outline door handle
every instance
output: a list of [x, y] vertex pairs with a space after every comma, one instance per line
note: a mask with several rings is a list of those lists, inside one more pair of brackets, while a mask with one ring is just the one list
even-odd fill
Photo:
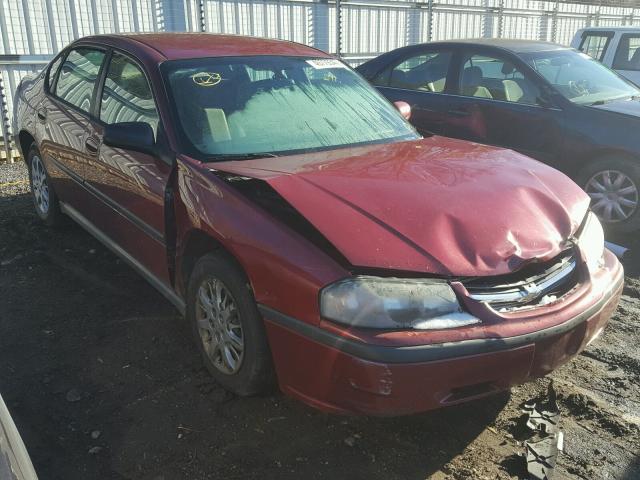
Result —
[[471, 112], [467, 110], [459, 110], [453, 109], [455, 110], [450, 110], [449, 109], [448, 114], [456, 117], [466, 117], [471, 115]]
[[92, 137], [88, 137], [85, 142], [85, 146], [87, 151], [90, 155], [96, 155], [98, 151], [99, 145], [96, 139]]
[[47, 116], [47, 112], [45, 108], [42, 108], [37, 110], [37, 116], [39, 120], [43, 122], [45, 121]]

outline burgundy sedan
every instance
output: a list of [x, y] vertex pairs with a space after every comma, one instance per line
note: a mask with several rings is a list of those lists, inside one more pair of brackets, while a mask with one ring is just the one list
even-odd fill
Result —
[[68, 46], [40, 75], [22, 82], [16, 95], [15, 132], [29, 168], [36, 212], [48, 226], [59, 223], [63, 214], [72, 218], [135, 268], [185, 314], [208, 369], [220, 384], [239, 395], [259, 394], [277, 383], [284, 392], [327, 412], [392, 415], [412, 413], [474, 399], [545, 374], [577, 354], [601, 332], [617, 304], [624, 280], [620, 263], [604, 246], [601, 224], [589, 210], [589, 197], [563, 174], [512, 151], [434, 136], [422, 139], [397, 110], [347, 66], [323, 52], [296, 43], [245, 37], [196, 34], [144, 34], [86, 37]]

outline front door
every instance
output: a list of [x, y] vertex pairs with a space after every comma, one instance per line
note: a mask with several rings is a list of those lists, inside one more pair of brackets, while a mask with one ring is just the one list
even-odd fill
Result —
[[542, 105], [540, 86], [510, 59], [496, 54], [468, 52], [461, 56], [456, 95], [450, 95], [447, 121], [446, 134], [450, 136], [513, 149], [531, 157], [544, 161], [552, 161], [561, 149], [561, 137], [559, 129], [559, 122], [562, 111], [556, 108]]
[[108, 62], [103, 89], [98, 97], [98, 119], [92, 120], [90, 141], [95, 145], [95, 151], [89, 160], [85, 175], [86, 187], [99, 199], [91, 216], [97, 227], [138, 262], [156, 278], [165, 283], [169, 283], [165, 238], [164, 193], [173, 167], [153, 155], [105, 145], [102, 141], [106, 125], [125, 122], [144, 122], [151, 126], [156, 136], [159, 132], [160, 120], [150, 85], [142, 68], [135, 60], [125, 54], [114, 52]]

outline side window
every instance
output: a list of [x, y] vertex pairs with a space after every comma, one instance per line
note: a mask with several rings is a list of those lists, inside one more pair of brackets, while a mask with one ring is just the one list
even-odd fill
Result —
[[538, 87], [532, 82], [517, 68], [507, 60], [481, 55], [470, 55], [464, 63], [460, 79], [460, 94], [464, 96], [476, 97], [532, 105], [537, 104], [537, 100], [540, 94]]
[[615, 57], [613, 64], [613, 68], [619, 70], [631, 70], [640, 71], [640, 35], [633, 35], [627, 34], [622, 36]]
[[597, 60], [602, 61], [606, 52], [610, 40], [613, 35], [613, 32], [592, 32], [588, 33], [583, 33], [582, 39], [579, 50]]
[[109, 64], [101, 100], [100, 111], [100, 119], [108, 124], [124, 122], [143, 122], [149, 124], [156, 134], [159, 121], [159, 117], [156, 108], [150, 86], [142, 70], [133, 61], [118, 53], [114, 53]]
[[94, 89], [101, 65], [105, 57], [105, 53], [101, 51], [88, 48], [79, 48], [71, 50], [61, 67], [55, 89], [55, 95], [86, 112], [91, 111], [91, 101]]
[[47, 87], [49, 91], [52, 91], [53, 85], [64, 56], [65, 55], [61, 55], [54, 60], [51, 64], [47, 73]]
[[[452, 52], [429, 52], [419, 54], [406, 59], [394, 67], [389, 71], [381, 73], [380, 77], [387, 79], [387, 85], [392, 87], [440, 93], [445, 90], [447, 75], [451, 61], [452, 56]], [[374, 84], [377, 84], [374, 78]]]

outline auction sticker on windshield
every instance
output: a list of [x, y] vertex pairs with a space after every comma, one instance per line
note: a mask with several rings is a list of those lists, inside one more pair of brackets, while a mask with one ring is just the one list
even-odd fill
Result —
[[332, 59], [313, 59], [309, 60], [306, 60], [306, 63], [310, 65], [315, 69], [343, 68], [346, 68], [344, 64], [338, 60]]

